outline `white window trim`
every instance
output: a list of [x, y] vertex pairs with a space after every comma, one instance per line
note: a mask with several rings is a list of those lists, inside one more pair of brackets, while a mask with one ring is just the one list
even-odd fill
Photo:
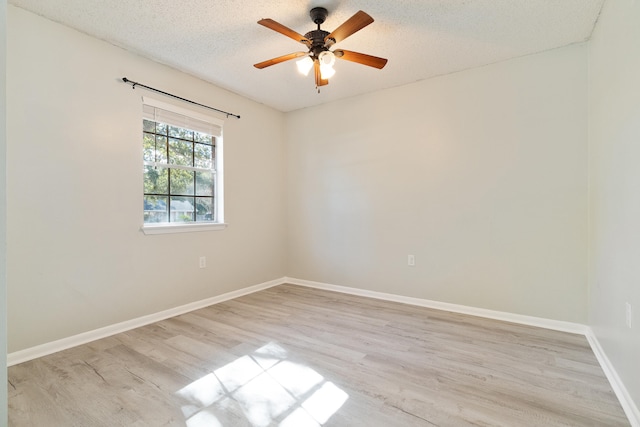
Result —
[[142, 103], [151, 106], [172, 112], [213, 124], [222, 128], [225, 121], [216, 117], [193, 110], [158, 100], [154, 98], [142, 97]]
[[[224, 222], [224, 172], [223, 167], [224, 161], [223, 144], [223, 130], [221, 135], [216, 137], [215, 176], [215, 187], [214, 191], [215, 197], [214, 207], [215, 211], [214, 216], [218, 222], [173, 223], [143, 223], [140, 229], [146, 235], [170, 234], [177, 233], [211, 231], [227, 229], [228, 224]], [[157, 100], [153, 98], [143, 97], [142, 103], [208, 122], [218, 125], [222, 129], [224, 121], [218, 118]], [[140, 123], [142, 126], [142, 119]]]
[[141, 227], [142, 232], [146, 235], [169, 234], [178, 233], [211, 231], [227, 229], [228, 224], [224, 223], [204, 222], [198, 223], [169, 223], [147, 224]]

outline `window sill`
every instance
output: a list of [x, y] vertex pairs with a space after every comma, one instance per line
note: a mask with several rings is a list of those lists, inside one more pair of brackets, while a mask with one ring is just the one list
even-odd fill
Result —
[[166, 224], [167, 223], [156, 225], [146, 224], [141, 227], [141, 231], [146, 235], [164, 234], [208, 231], [221, 230], [227, 227], [227, 223], [210, 223]]

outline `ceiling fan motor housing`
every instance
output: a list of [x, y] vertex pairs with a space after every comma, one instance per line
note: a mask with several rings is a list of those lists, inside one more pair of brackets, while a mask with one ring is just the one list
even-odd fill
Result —
[[325, 37], [330, 33], [323, 30], [317, 29], [319, 30], [314, 30], [309, 32], [305, 34], [305, 38], [311, 41], [310, 51], [313, 55], [317, 57], [320, 53], [329, 49], [325, 45]]

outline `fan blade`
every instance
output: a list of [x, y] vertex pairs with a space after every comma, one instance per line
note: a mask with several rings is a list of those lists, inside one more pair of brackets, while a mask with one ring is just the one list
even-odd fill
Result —
[[319, 62], [320, 61], [314, 60], [314, 69], [316, 85], [318, 87], [323, 86], [328, 84], [330, 82], [326, 79], [322, 79], [321, 76], [320, 66]]
[[311, 42], [306, 37], [283, 25], [271, 19], [263, 19], [257, 22], [257, 23], [275, 31], [284, 35], [296, 41], [310, 46]]
[[293, 53], [274, 58], [255, 64], [254, 63], [254, 67], [261, 69], [283, 62], [303, 56], [309, 55], [307, 52], [296, 52]]
[[377, 57], [369, 55], [351, 51], [344, 50], [340, 50], [342, 49], [334, 51], [334, 54], [337, 58], [365, 65], [379, 69], [382, 69], [386, 64], [388, 60], [384, 58]]
[[374, 22], [374, 19], [366, 13], [360, 10], [331, 33], [325, 37], [325, 44], [330, 39], [334, 40], [334, 43], [340, 42], [361, 29]]

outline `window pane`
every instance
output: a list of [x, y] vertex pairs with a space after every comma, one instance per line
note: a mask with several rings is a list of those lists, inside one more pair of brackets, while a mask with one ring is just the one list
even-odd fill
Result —
[[186, 129], [173, 126], [169, 126], [169, 136], [175, 137], [188, 140], [193, 142], [193, 136], [194, 132]]
[[196, 221], [214, 221], [213, 214], [213, 198], [205, 197], [196, 197]]
[[155, 162], [155, 135], [147, 133], [144, 133], [143, 138], [143, 157], [144, 161]]
[[169, 140], [169, 163], [174, 164], [188, 166], [193, 166], [193, 144], [188, 142], [183, 141], [171, 138]]
[[168, 171], [166, 168], [150, 166], [145, 166], [144, 171], [144, 194], [168, 194]]
[[194, 176], [195, 172], [178, 169], [170, 169], [170, 176], [171, 180], [170, 185], [170, 195], [194, 195]]
[[167, 197], [161, 196], [144, 196], [144, 222], [147, 223], [168, 222]]
[[194, 140], [197, 142], [204, 143], [210, 145], [214, 144], [213, 143], [213, 136], [203, 133], [198, 132], [194, 132]]
[[143, 120], [143, 130], [146, 132], [155, 132], [155, 123], [156, 122], [144, 119]]
[[202, 172], [198, 171], [196, 174], [196, 196], [213, 196], [214, 187], [213, 176], [212, 172]]
[[213, 168], [213, 146], [207, 145], [196, 143], [198, 144], [194, 144], [194, 167], [206, 168], [210, 169]]
[[170, 222], [190, 222], [194, 221], [194, 197], [171, 197], [170, 204], [171, 202]]
[[167, 135], [168, 130], [168, 126], [166, 124], [160, 123], [156, 123], [156, 133], [158, 134]]
[[167, 164], [167, 137], [158, 135], [156, 137], [156, 153], [155, 162]]

